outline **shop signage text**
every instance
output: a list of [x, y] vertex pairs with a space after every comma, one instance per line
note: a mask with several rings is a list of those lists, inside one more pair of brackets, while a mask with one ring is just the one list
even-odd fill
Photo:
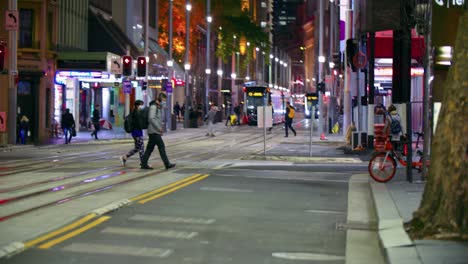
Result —
[[455, 7], [460, 7], [464, 5], [464, 0], [434, 0], [435, 3], [440, 6], [446, 6], [446, 8]]

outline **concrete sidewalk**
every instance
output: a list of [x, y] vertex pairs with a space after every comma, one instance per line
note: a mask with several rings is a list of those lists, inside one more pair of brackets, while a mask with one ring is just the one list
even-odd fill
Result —
[[425, 186], [424, 182], [409, 183], [406, 179], [406, 170], [402, 168], [397, 171], [397, 175], [389, 182], [384, 184], [375, 182], [370, 182], [370, 186], [378, 221], [378, 229], [381, 248], [388, 264], [457, 264], [468, 263], [468, 242], [440, 240], [411, 240], [408, 235], [404, 230], [403, 223], [410, 221], [413, 213], [417, 210], [420, 204]]

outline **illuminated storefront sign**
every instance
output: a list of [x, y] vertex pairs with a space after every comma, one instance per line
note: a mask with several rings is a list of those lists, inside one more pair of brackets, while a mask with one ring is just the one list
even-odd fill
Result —
[[105, 79], [109, 79], [110, 75], [108, 73], [104, 73], [99, 71], [57, 71], [55, 75], [55, 83], [58, 84], [65, 84], [65, 80], [68, 78], [88, 79], [93, 78]]
[[[376, 68], [374, 72], [375, 76], [391, 76], [393, 75], [393, 71], [392, 68]], [[424, 73], [424, 69], [422, 68], [411, 68], [411, 76], [422, 76]]]
[[460, 7], [464, 5], [464, 0], [434, 0], [435, 3], [440, 6], [445, 6], [446, 8], [455, 7]]

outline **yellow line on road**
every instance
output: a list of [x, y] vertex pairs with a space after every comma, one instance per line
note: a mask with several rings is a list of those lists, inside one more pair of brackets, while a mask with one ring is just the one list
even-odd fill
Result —
[[165, 195], [173, 192], [181, 188], [196, 182], [199, 181], [200, 181], [208, 177], [209, 175], [210, 174], [205, 174], [193, 180], [177, 186], [164, 192], [158, 194], [147, 198], [139, 201], [137, 201], [141, 204], [143, 204], [147, 202], [158, 198]]
[[201, 175], [202, 174], [194, 174], [194, 175], [168, 185], [160, 188], [143, 194], [132, 198], [130, 200], [133, 202], [147, 197], [155, 194], [156, 193], [160, 192], [173, 187], [174, 186], [178, 185], [193, 179]]
[[90, 214], [68, 225], [50, 233], [44, 235], [33, 240], [29, 241], [25, 243], [25, 247], [28, 248], [33, 246], [39, 243], [49, 239], [58, 235], [62, 233], [66, 232], [75, 228], [90, 220], [91, 219], [96, 217], [96, 214]]
[[96, 220], [86, 225], [67, 234], [52, 240], [39, 246], [38, 248], [43, 249], [48, 249], [53, 246], [64, 241], [80, 234], [96, 226], [109, 219], [110, 219], [110, 216], [102, 216]]

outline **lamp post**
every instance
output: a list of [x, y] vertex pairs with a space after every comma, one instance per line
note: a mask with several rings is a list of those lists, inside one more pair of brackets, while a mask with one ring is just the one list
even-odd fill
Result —
[[206, 112], [204, 113], [208, 113], [209, 109], [209, 87], [211, 70], [210, 65], [210, 31], [212, 19], [210, 12], [210, 0], [206, 0], [206, 20], [207, 24], [206, 39], [206, 67], [205, 74], [206, 72], [205, 87], [205, 108]]
[[[172, 82], [173, 74], [173, 60], [172, 56], [173, 34], [173, 0], [170, 0], [169, 3], [169, 59], [167, 63], [168, 69], [169, 70], [168, 75], [168, 82]], [[172, 91], [167, 91], [167, 85], [166, 88], [168, 106], [168, 110], [167, 112], [169, 113], [166, 117], [168, 121], [167, 123], [168, 125], [168, 129], [172, 127], [172, 117], [171, 119], [172, 108], [173, 102]], [[173, 86], [172, 89], [174, 88]]]
[[184, 122], [184, 128], [188, 128], [189, 126], [189, 114], [190, 104], [189, 83], [189, 72], [190, 68], [189, 59], [189, 44], [190, 22], [190, 12], [192, 8], [192, 7], [189, 0], [186, 0], [186, 33], [185, 44], [186, 48], [185, 53], [185, 63], [184, 67], [185, 71], [185, 101]]

